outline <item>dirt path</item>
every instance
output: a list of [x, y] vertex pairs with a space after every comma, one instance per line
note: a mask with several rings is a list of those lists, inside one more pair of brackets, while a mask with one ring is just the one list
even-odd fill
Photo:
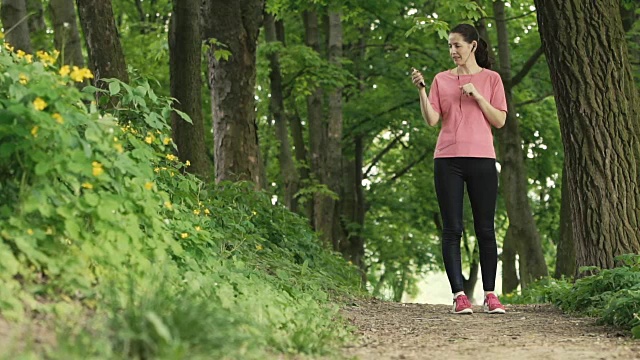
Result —
[[549, 360], [556, 359], [568, 360], [573, 359], [640, 359], [640, 340], [632, 340], [624, 333], [608, 327], [596, 325], [593, 319], [566, 316], [549, 305], [507, 305], [507, 315], [490, 315], [482, 313], [482, 306], [474, 306], [474, 315], [455, 315], [448, 313], [452, 307], [445, 305], [406, 304], [371, 301], [360, 301], [344, 309], [344, 315], [357, 327], [360, 338], [355, 346], [345, 349], [345, 355], [362, 359], [432, 359], [436, 360], [479, 359], [499, 360], [504, 359], [528, 360], [539, 359]]

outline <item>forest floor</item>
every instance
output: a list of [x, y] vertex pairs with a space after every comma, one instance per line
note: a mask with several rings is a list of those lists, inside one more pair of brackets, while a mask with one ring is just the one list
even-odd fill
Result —
[[357, 329], [356, 333], [359, 337], [356, 343], [344, 349], [344, 356], [365, 360], [370, 359], [427, 359], [442, 360], [486, 359], [495, 360], [510, 359], [525, 360], [542, 359], [546, 360], [559, 359], [565, 360], [578, 359], [582, 360], [599, 359], [640, 359], [640, 340], [631, 339], [630, 334], [610, 327], [598, 325], [595, 319], [568, 316], [550, 305], [506, 305], [507, 314], [484, 314], [481, 306], [474, 306], [474, 315], [451, 315], [451, 305], [408, 304], [385, 302], [377, 300], [359, 300], [344, 309], [343, 314]]

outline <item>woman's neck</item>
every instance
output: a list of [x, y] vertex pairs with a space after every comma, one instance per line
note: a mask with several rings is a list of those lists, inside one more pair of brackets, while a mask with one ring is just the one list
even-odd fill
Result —
[[480, 72], [484, 69], [477, 64], [478, 63], [472, 62], [474, 63], [469, 63], [456, 67], [454, 71], [456, 75], [464, 75], [475, 74]]

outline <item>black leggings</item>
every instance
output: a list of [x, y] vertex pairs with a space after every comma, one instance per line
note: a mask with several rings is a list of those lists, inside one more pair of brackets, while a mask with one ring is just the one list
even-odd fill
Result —
[[473, 214], [475, 233], [478, 240], [483, 287], [485, 291], [494, 291], [497, 265], [497, 249], [494, 225], [494, 221], [498, 186], [498, 178], [495, 159], [485, 158], [456, 157], [454, 158], [436, 158], [434, 169], [435, 187], [441, 213], [443, 229], [442, 238], [442, 251], [445, 268], [453, 293], [463, 292], [463, 279], [461, 265], [461, 257], [460, 244], [463, 228], [463, 206], [464, 184], [466, 183]]

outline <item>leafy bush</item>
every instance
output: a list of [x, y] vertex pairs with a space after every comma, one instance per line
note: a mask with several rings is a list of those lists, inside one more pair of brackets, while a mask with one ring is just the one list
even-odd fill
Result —
[[[111, 79], [108, 92], [88, 86], [83, 93], [71, 84], [92, 76], [87, 69], [55, 68], [55, 54], [39, 53], [36, 58], [3, 50], [0, 54], [0, 258], [0, 314], [18, 320], [26, 314], [45, 312], [57, 318], [61, 329], [60, 346], [49, 351], [51, 358], [85, 357], [92, 354], [104, 358], [196, 358], [200, 357], [259, 358], [266, 352], [324, 353], [347, 336], [344, 324], [337, 320], [337, 309], [331, 305], [329, 293], [344, 294], [357, 291], [358, 273], [338, 255], [324, 250], [304, 219], [272, 204], [265, 194], [253, 191], [250, 184], [207, 185], [185, 171], [190, 163], [178, 163], [170, 137], [171, 100], [156, 96], [148, 82], [139, 78], [128, 85]], [[96, 108], [95, 96], [110, 97], [116, 105], [106, 113]]]

